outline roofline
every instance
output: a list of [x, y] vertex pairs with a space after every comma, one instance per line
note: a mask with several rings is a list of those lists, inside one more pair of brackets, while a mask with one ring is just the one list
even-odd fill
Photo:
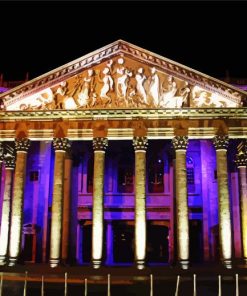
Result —
[[[184, 69], [195, 74], [221, 85], [228, 89], [230, 89], [242, 95], [247, 99], [247, 92], [240, 89], [225, 82], [203, 73], [199, 71], [193, 69], [182, 64], [145, 49], [120, 39], [113, 42], [89, 53], [78, 58], [70, 62], [56, 68], [22, 84], [5, 92], [0, 94], [0, 98], [5, 98], [23, 88], [36, 82], [41, 80], [46, 77], [60, 71], [68, 68], [86, 59], [96, 55], [102, 51], [104, 51], [118, 45], [123, 45], [134, 48], [135, 50], [140, 51], [157, 58], [163, 61]], [[127, 52], [123, 48], [119, 47], [113, 54], [119, 52]], [[215, 89], [216, 93], [218, 89], [214, 86], [211, 87]], [[73, 70], [70, 75], [75, 75]], [[186, 79], [186, 75], [182, 74], [181, 75], [185, 76], [184, 79]], [[103, 59], [108, 56], [103, 56], [102, 59]], [[170, 71], [176, 72], [175, 71], [170, 69]], [[21, 96], [21, 93], [16, 95]], [[44, 89], [46, 85], [44, 82]], [[49, 81], [52, 82], [53, 78]], [[129, 51], [128, 54], [132, 54]]]

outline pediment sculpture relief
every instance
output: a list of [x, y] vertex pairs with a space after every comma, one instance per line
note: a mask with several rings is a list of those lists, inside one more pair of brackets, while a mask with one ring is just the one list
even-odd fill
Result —
[[6, 110], [50, 110], [59, 109], [70, 110], [81, 109], [140, 108], [159, 108], [163, 109], [167, 108], [198, 107], [237, 107], [235, 102], [216, 94], [207, 91], [197, 86], [192, 86], [187, 82], [167, 74], [155, 68], [126, 57], [119, 56], [100, 64], [64, 81], [57, 85], [25, 98], [10, 105], [6, 106]]

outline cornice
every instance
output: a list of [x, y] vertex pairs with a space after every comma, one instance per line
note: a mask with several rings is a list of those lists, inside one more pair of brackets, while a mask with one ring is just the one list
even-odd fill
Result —
[[18, 120], [31, 121], [45, 121], [68, 120], [72, 121], [89, 120], [134, 120], [143, 119], [150, 120], [173, 119], [214, 119], [222, 118], [231, 119], [247, 119], [247, 108], [191, 108], [175, 109], [171, 108], [169, 109], [113, 109], [69, 110], [55, 110], [33, 111], [0, 111], [0, 122], [5, 122]]

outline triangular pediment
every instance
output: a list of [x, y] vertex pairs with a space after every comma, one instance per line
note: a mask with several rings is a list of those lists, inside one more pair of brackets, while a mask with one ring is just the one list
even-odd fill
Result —
[[185, 107], [198, 108], [206, 107], [211, 108], [240, 107], [246, 98], [247, 93], [232, 86], [150, 52], [120, 40], [39, 77], [1, 95], [6, 110], [53, 110], [62, 109], [68, 110], [83, 109], [142, 108], [181, 108]]

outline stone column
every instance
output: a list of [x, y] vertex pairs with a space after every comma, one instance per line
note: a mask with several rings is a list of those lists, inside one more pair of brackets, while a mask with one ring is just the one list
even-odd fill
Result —
[[1, 191], [2, 181], [1, 183], [2, 179], [2, 166], [4, 158], [4, 150], [2, 142], [0, 142], [0, 193], [1, 195]]
[[230, 213], [230, 204], [229, 195], [228, 180], [227, 157], [227, 150], [229, 142], [228, 136], [215, 136], [213, 140], [214, 145], [216, 150], [217, 166], [218, 195], [219, 209], [219, 230], [220, 252], [221, 260], [226, 268], [231, 268], [232, 252], [231, 222]]
[[133, 142], [135, 153], [135, 258], [136, 264], [138, 269], [143, 269], [145, 265], [146, 253], [146, 151], [148, 143], [148, 139], [145, 137], [134, 137]]
[[26, 174], [26, 170], [27, 152], [30, 145], [30, 140], [26, 138], [21, 139], [16, 139], [15, 143], [16, 155], [16, 165], [14, 177], [14, 182], [13, 195], [11, 217], [10, 239], [9, 248], [9, 265], [14, 266], [18, 259], [20, 253], [22, 232], [23, 208], [24, 193], [24, 189]]
[[4, 160], [6, 173], [5, 174], [4, 189], [4, 193], [2, 209], [1, 225], [0, 232], [0, 265], [4, 265], [6, 262], [8, 249], [9, 233], [10, 220], [11, 198], [12, 193], [13, 173], [15, 165], [15, 159], [14, 155], [8, 154], [7, 153]]
[[236, 158], [236, 162], [239, 172], [239, 177], [240, 183], [239, 181], [240, 189], [240, 195], [241, 215], [242, 237], [242, 239], [243, 257], [246, 265], [247, 263], [247, 177], [246, 170], [247, 160], [247, 156], [245, 153], [241, 152], [239, 153], [238, 153]]
[[103, 233], [104, 211], [103, 212], [104, 204], [104, 178], [105, 156], [105, 151], [108, 144], [108, 140], [109, 139], [105, 138], [98, 137], [93, 139], [94, 159], [94, 164], [93, 187], [93, 205], [92, 214], [93, 218], [92, 223], [92, 263], [94, 268], [99, 268], [102, 262], [103, 246]]
[[70, 141], [66, 138], [54, 138], [53, 142], [53, 146], [55, 151], [55, 159], [53, 187], [52, 213], [51, 226], [50, 251], [50, 259], [49, 259], [51, 267], [57, 267], [60, 262], [61, 258], [61, 252], [62, 230], [62, 223], [63, 207], [64, 185], [64, 165], [65, 155], [66, 151], [70, 148]]
[[68, 153], [65, 157], [64, 182], [64, 189], [63, 210], [63, 216], [62, 237], [62, 259], [65, 263], [68, 259], [69, 236], [70, 213], [70, 206], [71, 186], [71, 179], [72, 159], [70, 153]]
[[176, 207], [177, 241], [177, 249], [178, 259], [182, 269], [188, 269], [189, 265], [189, 221], [188, 212], [187, 189], [187, 183], [186, 160], [186, 152], [188, 144], [188, 136], [177, 136], [172, 139], [172, 143], [174, 148], [176, 152], [175, 179], [176, 184], [175, 189], [176, 187]]

